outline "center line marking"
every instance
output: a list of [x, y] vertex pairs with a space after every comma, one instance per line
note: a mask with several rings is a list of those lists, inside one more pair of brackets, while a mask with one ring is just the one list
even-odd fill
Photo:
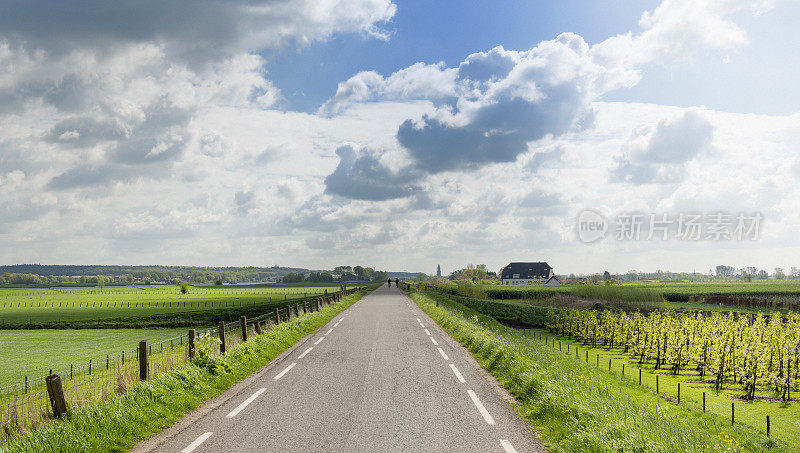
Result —
[[421, 323], [420, 322], [420, 326], [423, 328], [425, 328], [425, 325]]
[[302, 359], [303, 358], [313, 349], [313, 347], [309, 347], [308, 349], [301, 354], [298, 358], [298, 359]]
[[431, 335], [429, 331], [427, 330], [429, 329], [425, 329], [425, 331], [426, 335], [430, 336]]
[[431, 340], [434, 345], [438, 346], [438, 344], [434, 338], [430, 336], [428, 338]]
[[289, 371], [297, 364], [295, 363], [291, 363], [290, 365], [273, 378], [273, 380], [277, 380], [281, 378], [283, 376]]
[[268, 389], [264, 388], [261, 388], [243, 402], [229, 413], [225, 416], [228, 418], [234, 417], [255, 400], [259, 396]]
[[444, 359], [449, 361], [449, 357], [446, 354], [442, 349], [443, 348], [437, 348], [437, 349], [440, 354]]
[[322, 337], [315, 342], [314, 344], [317, 345], [322, 342], [325, 338], [325, 336]]
[[331, 333], [333, 329], [328, 330], [325, 334], [326, 336], [330, 334]]
[[470, 389], [468, 393], [474, 404], [476, 406], [483, 417], [487, 424], [491, 425], [495, 425], [496, 423], [495, 421], [478, 398], [474, 391]]
[[181, 453], [189, 453], [193, 451], [210, 437], [213, 435], [213, 432], [206, 432], [198, 437], [198, 438], [181, 451]]
[[450, 367], [454, 373], [460, 383], [466, 383], [466, 381], [460, 372], [456, 367], [454, 364], [450, 364]]
[[420, 318], [416, 318], [417, 321], [421, 323], [421, 322]]
[[517, 453], [517, 452], [511, 443], [507, 440], [500, 440], [501, 446], [502, 446], [506, 453]]

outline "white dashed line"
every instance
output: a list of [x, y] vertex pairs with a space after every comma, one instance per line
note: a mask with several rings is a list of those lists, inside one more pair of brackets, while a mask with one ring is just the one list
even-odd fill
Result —
[[466, 383], [466, 381], [460, 372], [456, 367], [454, 364], [449, 365], [452, 370], [460, 383]]
[[322, 337], [315, 342], [314, 344], [317, 345], [322, 342], [325, 338], [325, 336]]
[[181, 453], [189, 453], [193, 451], [214, 434], [211, 432], [206, 432], [198, 437], [198, 438], [181, 451]]
[[417, 321], [421, 323], [421, 322], [420, 318], [416, 318]]
[[328, 330], [325, 334], [326, 336], [329, 335], [331, 334], [329, 333], [331, 333], [333, 329]]
[[309, 347], [308, 349], [301, 354], [298, 358], [299, 359], [301, 359], [305, 357], [313, 348], [314, 347]]
[[225, 416], [228, 418], [234, 417], [242, 411], [246, 407], [250, 404], [259, 396], [268, 389], [264, 388], [261, 388], [243, 402], [229, 413]]
[[431, 335], [429, 331], [426, 329], [425, 330], [426, 335], [430, 336]]
[[437, 348], [437, 349], [440, 354], [445, 360], [449, 361], [449, 357], [446, 354], [442, 349], [443, 348]]
[[343, 321], [344, 319], [344, 317], [340, 318], [339, 322]]
[[290, 365], [273, 378], [273, 380], [277, 380], [281, 378], [282, 377], [296, 365], [296, 363], [291, 363]]
[[341, 321], [336, 323], [335, 322], [334, 327], [338, 327], [338, 325], [339, 325]]
[[506, 453], [517, 453], [517, 452], [511, 443], [507, 440], [501, 440], [500, 443]]
[[496, 423], [495, 421], [478, 398], [474, 391], [470, 389], [467, 391], [474, 404], [477, 408], [483, 417], [487, 424], [491, 425], [495, 425]]
[[434, 345], [438, 346], [438, 344], [436, 340], [432, 337], [429, 336], [428, 338], [431, 340]]

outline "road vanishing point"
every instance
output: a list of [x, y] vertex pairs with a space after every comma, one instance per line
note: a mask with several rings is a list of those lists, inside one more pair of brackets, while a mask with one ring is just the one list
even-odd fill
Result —
[[536, 435], [512, 408], [503, 393], [479, 367], [470, 354], [437, 325], [399, 289], [383, 286], [342, 312], [315, 333], [308, 336], [259, 371], [189, 414], [175, 425], [136, 447], [136, 452], [362, 452], [535, 452], [544, 451]]

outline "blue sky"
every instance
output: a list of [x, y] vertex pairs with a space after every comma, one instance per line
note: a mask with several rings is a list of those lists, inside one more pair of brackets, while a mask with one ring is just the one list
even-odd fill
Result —
[[285, 98], [281, 106], [287, 109], [313, 112], [335, 92], [338, 83], [365, 69], [370, 69], [387, 75], [417, 62], [436, 63], [442, 61], [449, 66], [457, 65], [468, 55], [479, 50], [488, 50], [498, 45], [517, 50], [527, 49], [541, 41], [550, 39], [565, 31], [577, 32], [590, 43], [601, 41], [607, 37], [635, 28], [641, 14], [646, 8], [658, 5], [657, 1], [570, 1], [562, 2], [540, 1], [453, 2], [435, 2], [415, 0], [397, 2], [398, 12], [385, 27], [391, 36], [384, 41], [356, 34], [343, 34], [307, 47], [287, 47], [263, 53], [268, 62], [269, 76], [281, 90]]
[[[54, 9], [47, 1], [5, 2], [0, 20], [0, 196], [0, 263], [78, 264], [284, 265], [317, 268], [362, 264], [385, 269], [434, 272], [439, 263], [445, 272], [475, 262], [497, 269], [510, 261], [545, 260], [560, 273], [669, 269], [707, 271], [719, 264], [767, 269], [800, 267], [797, 231], [800, 226], [800, 87], [795, 81], [800, 63], [800, 3], [796, 0], [686, 0], [528, 2], [443, 2], [372, 0], [175, 0], [145, 4], [139, 1], [63, 1]], [[617, 240], [613, 233], [591, 245], [580, 241], [577, 219], [587, 208], [613, 222], [633, 212], [676, 220], [687, 213], [761, 215], [764, 220], [756, 240], [686, 241], [674, 230], [668, 240]]]

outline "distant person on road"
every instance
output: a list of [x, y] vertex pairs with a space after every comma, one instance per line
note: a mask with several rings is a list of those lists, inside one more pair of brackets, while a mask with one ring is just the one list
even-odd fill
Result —
[[391, 287], [391, 279], [388, 279], [388, 286]]
[[397, 277], [395, 280], [396, 287], [400, 288], [399, 287], [399, 280]]

